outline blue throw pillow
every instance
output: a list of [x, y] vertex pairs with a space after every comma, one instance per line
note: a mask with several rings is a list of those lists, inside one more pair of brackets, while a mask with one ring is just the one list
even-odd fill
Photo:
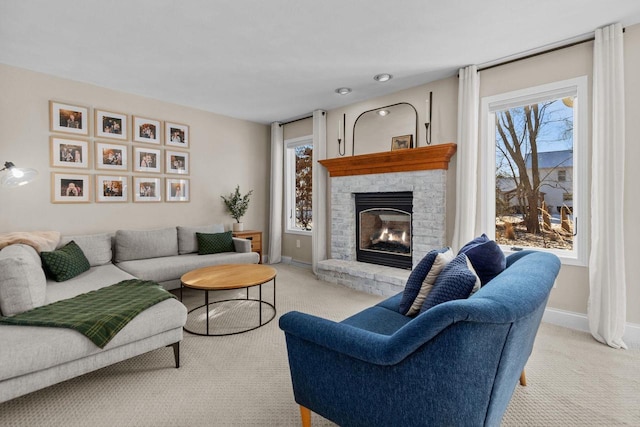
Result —
[[422, 285], [438, 254], [446, 252], [449, 248], [448, 247], [437, 250], [433, 250], [428, 253], [423, 258], [412, 271], [407, 281], [399, 307], [399, 312], [404, 315], [406, 315], [412, 305], [422, 286]]
[[468, 243], [457, 253], [467, 255], [480, 279], [483, 286], [503, 271], [506, 267], [506, 257], [496, 242], [488, 238], [485, 233]]
[[452, 300], [468, 298], [474, 287], [477, 277], [467, 266], [467, 258], [465, 254], [460, 254], [444, 268], [437, 278], [433, 288], [426, 298], [421, 309], [421, 313], [439, 304]]

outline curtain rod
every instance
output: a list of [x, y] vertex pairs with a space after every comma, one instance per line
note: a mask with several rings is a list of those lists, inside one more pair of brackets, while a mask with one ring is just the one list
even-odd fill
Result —
[[[595, 35], [586, 39], [569, 43], [565, 45], [558, 46], [534, 53], [525, 56], [503, 61], [489, 66], [478, 68], [477, 72], [488, 70], [497, 67], [513, 63], [549, 53], [563, 49], [575, 46], [583, 43], [590, 42], [595, 40]], [[621, 30], [625, 33], [625, 27]]]
[[279, 124], [280, 128], [281, 127], [285, 125], [289, 124], [303, 120], [314, 117], [312, 116], [314, 115], [311, 115], [303, 117], [293, 120], [282, 123]]

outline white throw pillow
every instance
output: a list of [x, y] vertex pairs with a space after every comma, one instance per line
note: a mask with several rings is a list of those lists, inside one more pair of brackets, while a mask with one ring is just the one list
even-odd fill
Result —
[[43, 305], [46, 297], [46, 278], [37, 253], [32, 247], [20, 244], [15, 244], [4, 248], [0, 253], [0, 310], [4, 316], [12, 316]]
[[432, 289], [435, 282], [438, 276], [445, 266], [456, 257], [450, 247], [446, 252], [437, 255], [431, 268], [422, 284], [421, 288], [412, 305], [408, 311], [406, 316], [411, 316], [419, 313], [426, 297]]

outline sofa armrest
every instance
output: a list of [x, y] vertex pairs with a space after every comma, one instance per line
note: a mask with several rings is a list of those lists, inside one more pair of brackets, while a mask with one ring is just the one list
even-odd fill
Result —
[[233, 241], [235, 252], [244, 253], [252, 252], [251, 251], [251, 241], [247, 239], [233, 237]]

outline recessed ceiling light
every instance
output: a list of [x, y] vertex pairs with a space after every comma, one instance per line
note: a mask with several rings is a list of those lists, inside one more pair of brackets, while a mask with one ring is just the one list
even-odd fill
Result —
[[374, 80], [378, 81], [379, 82], [386, 82], [392, 79], [393, 76], [390, 74], [386, 73], [382, 73], [374, 76]]
[[389, 114], [390, 114], [389, 110], [379, 110], [377, 113], [381, 116], [385, 116]]
[[352, 92], [352, 88], [342, 87], [337, 89], [336, 88], [335, 92], [341, 95], [346, 95]]

